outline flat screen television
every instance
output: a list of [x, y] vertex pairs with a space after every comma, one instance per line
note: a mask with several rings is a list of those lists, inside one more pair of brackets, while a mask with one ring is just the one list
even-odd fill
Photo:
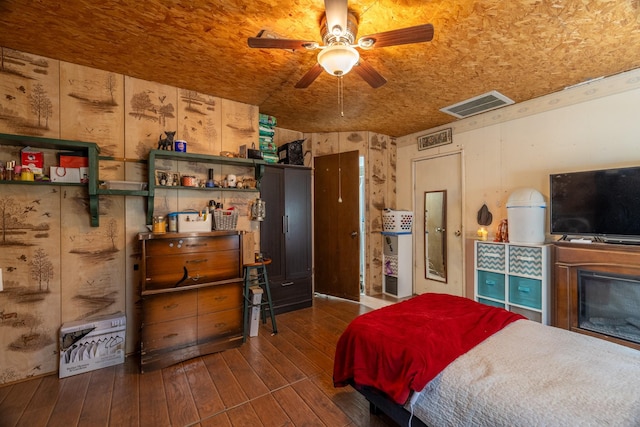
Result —
[[550, 234], [573, 236], [596, 236], [605, 241], [640, 241], [640, 167], [620, 168], [566, 173], [550, 174]]

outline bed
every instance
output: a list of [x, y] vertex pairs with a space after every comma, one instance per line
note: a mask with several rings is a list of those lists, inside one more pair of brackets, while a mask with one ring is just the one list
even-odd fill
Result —
[[401, 425], [440, 427], [447, 426], [640, 426], [640, 352], [614, 343], [537, 323], [505, 310], [480, 304], [466, 298], [440, 294], [425, 294], [361, 315], [349, 324], [337, 343], [334, 367], [334, 386], [339, 387], [350, 385], [365, 395], [375, 408], [380, 408]]

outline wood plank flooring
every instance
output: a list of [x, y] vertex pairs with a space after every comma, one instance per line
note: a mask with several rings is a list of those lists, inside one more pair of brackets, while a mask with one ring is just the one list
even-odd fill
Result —
[[202, 426], [326, 426], [373, 427], [394, 426], [393, 422], [383, 417], [370, 415], [368, 402], [350, 387], [334, 389], [332, 381], [333, 357], [337, 340], [348, 323], [359, 314], [370, 311], [369, 307], [356, 303], [324, 296], [315, 296], [313, 307], [276, 316], [279, 334], [271, 336], [270, 322], [261, 326], [258, 336], [250, 338], [239, 348], [197, 358], [156, 371], [139, 374], [137, 356], [127, 357], [124, 364], [62, 379], [55, 374], [0, 387], [0, 427], [25, 426], [93, 426]]

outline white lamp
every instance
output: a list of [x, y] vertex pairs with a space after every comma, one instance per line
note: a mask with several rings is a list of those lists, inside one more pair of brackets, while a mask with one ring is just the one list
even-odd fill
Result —
[[326, 47], [319, 53], [317, 59], [319, 64], [330, 74], [336, 76], [342, 76], [348, 73], [359, 60], [359, 54], [357, 50], [347, 45], [339, 44], [334, 44]]

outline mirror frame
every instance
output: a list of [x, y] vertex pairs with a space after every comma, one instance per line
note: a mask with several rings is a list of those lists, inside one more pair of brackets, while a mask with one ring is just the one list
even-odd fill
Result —
[[[447, 283], [447, 207], [447, 190], [441, 190], [437, 191], [425, 191], [424, 196], [424, 231], [425, 279]], [[442, 257], [442, 275], [435, 272], [430, 268], [429, 255], [431, 251], [429, 249], [429, 231], [428, 224], [430, 219], [428, 206], [432, 206], [437, 201], [429, 195], [438, 195], [441, 200], [441, 210], [442, 224], [433, 232], [441, 232], [442, 236], [440, 248], [436, 248], [437, 252], [441, 251]]]

